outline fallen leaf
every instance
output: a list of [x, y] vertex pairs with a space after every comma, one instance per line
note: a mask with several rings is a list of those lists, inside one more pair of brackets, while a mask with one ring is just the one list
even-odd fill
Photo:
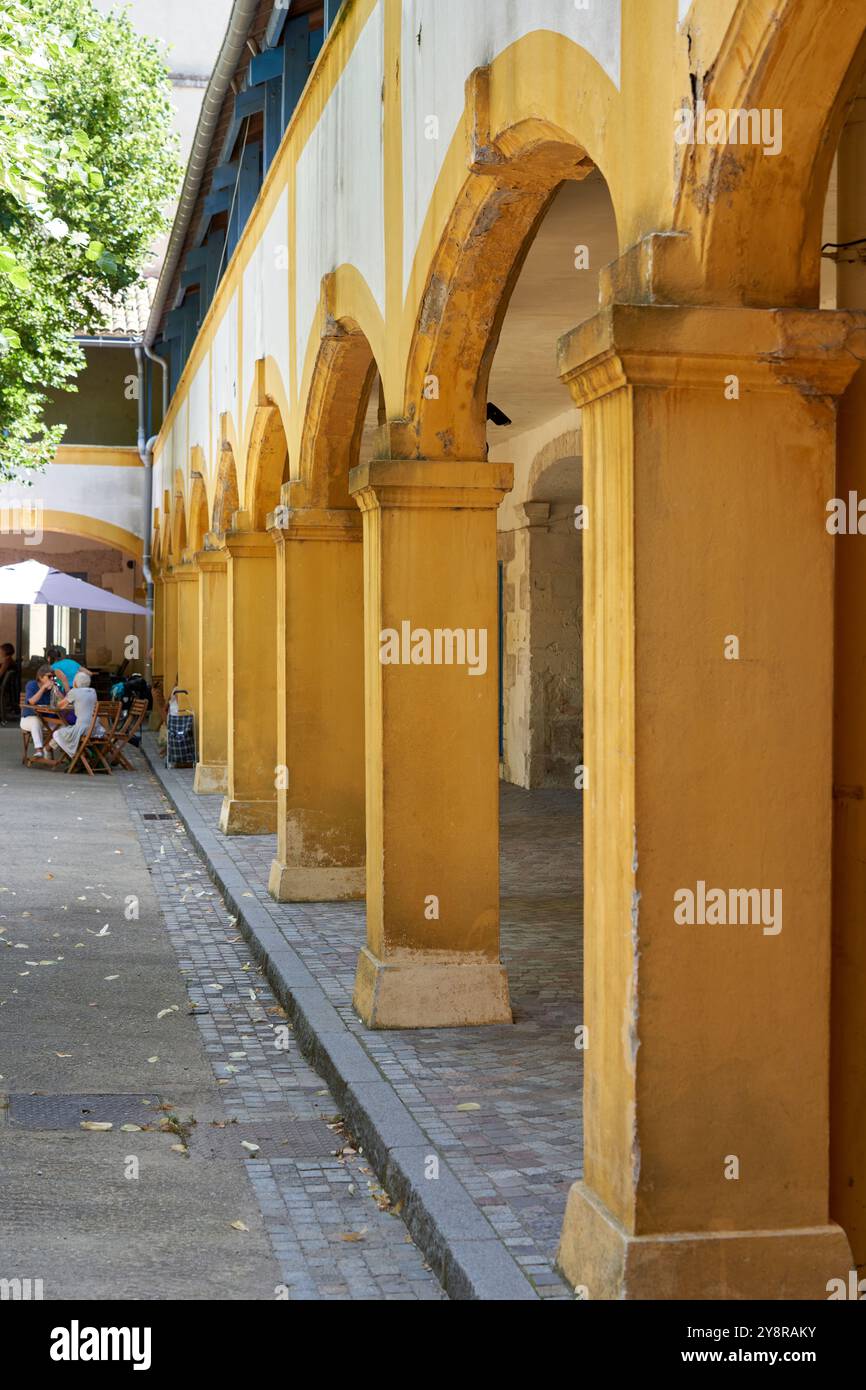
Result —
[[152, 1056], [147, 1059], [148, 1063], [155, 1063], [159, 1061], [159, 1056]]
[[124, 1132], [136, 1132], [141, 1131], [142, 1127], [133, 1123], [122, 1124], [120, 1128]]
[[103, 1122], [85, 1121], [80, 1124], [81, 1129], [92, 1131], [110, 1131], [113, 1127], [113, 1123], [109, 1122]]
[[367, 1227], [361, 1232], [357, 1232], [343, 1233], [339, 1235], [339, 1240], [346, 1242], [358, 1242], [363, 1241]]
[[230, 1223], [231, 1227], [239, 1231], [245, 1232], [249, 1231], [249, 1227], [239, 1220], [237, 1220]]
[[187, 1146], [183, 1144], [174, 1144], [170, 1146], [172, 1151], [177, 1152], [183, 1154], [187, 1154], [188, 1150]]
[[55, 1052], [55, 1055], [59, 1058], [67, 1058], [72, 1056], [73, 1054], [65, 1052]]
[[112, 981], [120, 978], [120, 974], [116, 974], [104, 977], [105, 981]]
[[260, 1145], [250, 1141], [241, 1141], [241, 1145], [252, 1153], [258, 1153], [260, 1150]]
[[170, 1006], [158, 1012], [157, 1017], [158, 1020], [170, 1014], [170, 1013], [178, 1011], [179, 1006], [175, 1005], [174, 1006]]
[[456, 1109], [463, 1112], [480, 1110], [480, 1104], [473, 1102], [468, 1102], [457, 1105]]

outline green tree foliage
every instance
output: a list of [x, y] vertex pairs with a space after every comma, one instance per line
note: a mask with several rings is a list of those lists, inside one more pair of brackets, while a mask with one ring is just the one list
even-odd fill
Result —
[[0, 478], [22, 477], [50, 462], [64, 429], [44, 424], [45, 388], [71, 390], [85, 360], [71, 335], [98, 331], [105, 316], [105, 304], [138, 280], [156, 234], [166, 226], [163, 207], [174, 193], [179, 176], [166, 67], [155, 44], [137, 34], [124, 12], [101, 15], [89, 0], [0, 0]]

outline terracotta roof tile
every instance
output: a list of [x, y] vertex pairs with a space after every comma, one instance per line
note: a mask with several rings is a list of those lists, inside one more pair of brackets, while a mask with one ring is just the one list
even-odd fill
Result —
[[105, 301], [103, 305], [103, 322], [100, 331], [102, 336], [123, 338], [130, 337], [140, 337], [144, 333], [155, 296], [157, 279], [149, 276], [141, 284], [128, 287], [118, 298], [116, 302]]

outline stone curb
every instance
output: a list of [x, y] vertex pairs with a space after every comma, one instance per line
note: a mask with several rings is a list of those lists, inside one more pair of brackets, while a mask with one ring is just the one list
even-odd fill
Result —
[[[395, 1203], [401, 1203], [401, 1218], [452, 1300], [509, 1301], [540, 1301], [538, 1294], [483, 1213], [397, 1095], [393, 1087], [345, 1023], [311, 973], [257, 900], [243, 899], [248, 884], [204, 819], [177, 772], [163, 767], [153, 734], [144, 737], [141, 752], [171, 801], [252, 950], [289, 1017], [302, 1052], [330, 1087], [350, 1130]], [[426, 1179], [427, 1158], [434, 1154], [439, 1160], [439, 1180]]]

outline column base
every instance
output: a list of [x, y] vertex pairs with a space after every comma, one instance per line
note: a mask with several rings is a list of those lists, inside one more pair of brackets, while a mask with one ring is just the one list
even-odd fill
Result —
[[226, 793], [228, 780], [227, 763], [206, 763], [200, 762], [196, 764], [193, 789], [195, 793], [200, 795]]
[[467, 1026], [512, 1023], [507, 976], [501, 963], [458, 963], [433, 960], [426, 962], [421, 951], [406, 961], [382, 962], [365, 946], [359, 955], [352, 1006], [370, 1028], [418, 1028]]
[[589, 1300], [827, 1300], [830, 1279], [846, 1279], [853, 1263], [847, 1239], [840, 1226], [832, 1225], [777, 1230], [676, 1233], [636, 1236], [629, 1234], [591, 1193], [584, 1183], [576, 1182], [570, 1190], [557, 1259], [559, 1269], [573, 1286], [585, 1289]]
[[244, 801], [230, 798], [226, 796], [223, 801], [219, 822], [220, 831], [228, 835], [250, 835], [275, 833], [277, 826], [277, 808], [276, 799], [266, 801], [262, 800]]
[[356, 867], [308, 867], [286, 864], [275, 858], [272, 863], [268, 883], [268, 892], [276, 901], [297, 902], [325, 902], [353, 900], [364, 900], [366, 886], [364, 866]]

